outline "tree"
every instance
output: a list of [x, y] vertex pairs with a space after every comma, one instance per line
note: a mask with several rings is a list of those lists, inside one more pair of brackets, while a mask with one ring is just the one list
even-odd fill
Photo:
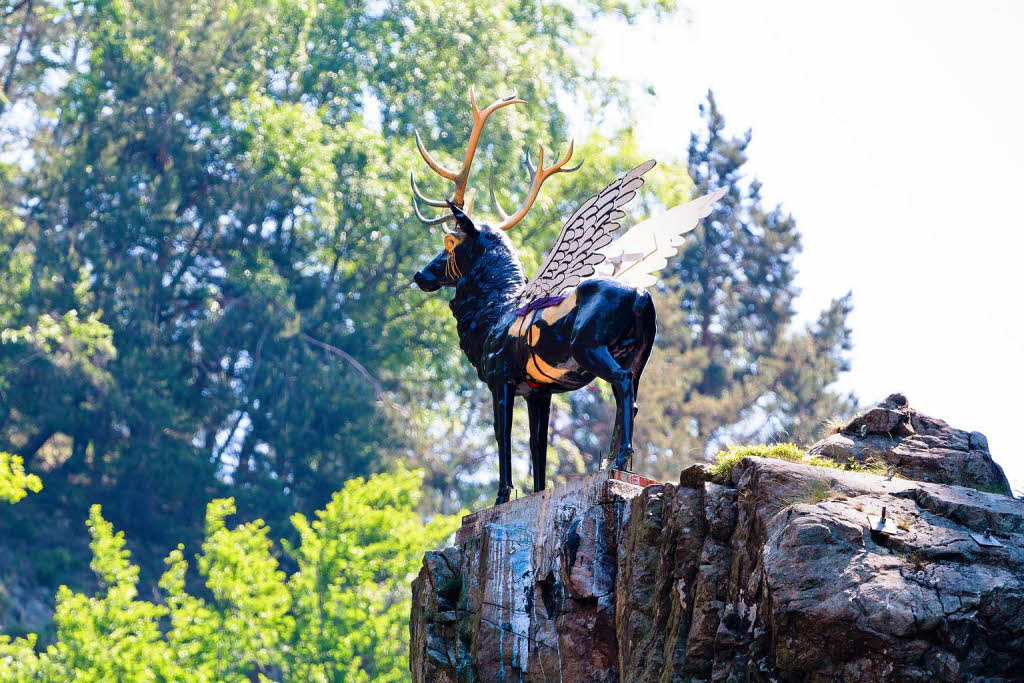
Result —
[[187, 576], [190, 570], [181, 545], [168, 555], [161, 583], [163, 602], [153, 603], [138, 598], [139, 568], [132, 564], [123, 534], [103, 518], [99, 506], [92, 506], [88, 523], [93, 555], [92, 567], [101, 586], [93, 598], [62, 586], [57, 595], [57, 641], [36, 654], [37, 636], [14, 639], [0, 635], [0, 677], [5, 681], [100, 681], [123, 680], [229, 681], [269, 680], [320, 681], [404, 681], [410, 678], [406, 661], [410, 603], [408, 586], [425, 550], [435, 546], [454, 531], [459, 518], [438, 516], [425, 525], [415, 510], [422, 494], [422, 473], [403, 470], [394, 473], [350, 481], [312, 521], [299, 514], [293, 518], [301, 544], [283, 549], [298, 568], [288, 579], [282, 571], [266, 525], [261, 519], [228, 528], [225, 519], [236, 512], [231, 499], [212, 500], [206, 514], [206, 537], [194, 564], [203, 585], [199, 595], [189, 592]]
[[[411, 141], [414, 127], [445, 162], [462, 147], [471, 84], [484, 96], [504, 95], [516, 86], [532, 106], [525, 115], [509, 113], [487, 131], [480, 167], [492, 158], [498, 186], [519, 190], [522, 143], [564, 144], [564, 119], [555, 92], [581, 82], [590, 101], [617, 97], [614, 82], [585, 73], [575, 50], [588, 39], [589, 16], [615, 11], [629, 18], [644, 7], [669, 8], [659, 1], [522, 4], [516, 0], [394, 3], [211, 0], [189, 3], [32, 0], [32, 18], [42, 11], [59, 30], [30, 31], [34, 42], [13, 57], [27, 97], [44, 55], [67, 81], [46, 102], [50, 115], [36, 117], [28, 153], [32, 172], [9, 168], [12, 229], [26, 284], [0, 316], [8, 330], [34, 330], [70, 314], [108, 327], [111, 345], [70, 372], [20, 334], [0, 348], [1, 380], [10, 388], [0, 422], [0, 445], [44, 472], [47, 494], [70, 502], [77, 515], [95, 500], [121, 529], [151, 540], [195, 539], [207, 500], [231, 493], [244, 514], [281, 527], [292, 511], [321, 508], [343, 481], [419, 457], [408, 423], [428, 424], [433, 408], [468, 389], [443, 300], [408, 290], [415, 264], [438, 247], [439, 235], [411, 222], [407, 172], [418, 164]], [[435, 481], [462, 465], [463, 459], [428, 460]], [[523, 223], [523, 234], [543, 228], [540, 212]], [[524, 240], [528, 261], [549, 242]]]
[[828, 416], [854, 409], [853, 397], [840, 397], [829, 388], [848, 367], [850, 295], [834, 301], [815, 324], [806, 330], [793, 330], [796, 269], [792, 263], [801, 246], [795, 219], [780, 207], [762, 208], [760, 182], [743, 177], [751, 131], [739, 137], [727, 136], [723, 117], [711, 93], [700, 109], [707, 126], [703, 134], [693, 133], [688, 150], [688, 165], [696, 196], [721, 187], [728, 192], [690, 237], [682, 251], [663, 274], [663, 283], [655, 292], [660, 319], [657, 345], [641, 384], [637, 425], [638, 463], [661, 476], [672, 476], [684, 463], [702, 460], [724, 442], [780, 438], [807, 442]]
[[26, 472], [21, 458], [5, 452], [0, 452], [0, 501], [15, 503], [22, 499], [30, 492], [38, 492], [41, 488], [41, 482], [37, 476]]

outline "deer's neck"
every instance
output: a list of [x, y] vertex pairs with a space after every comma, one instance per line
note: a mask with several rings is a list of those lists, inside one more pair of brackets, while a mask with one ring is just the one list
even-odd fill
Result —
[[517, 256], [510, 250], [501, 249], [484, 255], [457, 284], [455, 294], [449, 305], [456, 319], [461, 348], [476, 368], [482, 380], [489, 381], [490, 369], [482, 366], [488, 349], [500, 345], [500, 341], [514, 318], [518, 297], [526, 283], [525, 274]]

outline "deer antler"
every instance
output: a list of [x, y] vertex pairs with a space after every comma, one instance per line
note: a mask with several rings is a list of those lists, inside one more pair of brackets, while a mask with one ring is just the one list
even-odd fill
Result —
[[502, 215], [503, 221], [495, 227], [507, 231], [521, 221], [532, 207], [539, 194], [542, 184], [552, 175], [562, 172], [569, 173], [577, 170], [581, 167], [582, 162], [573, 167], [566, 168], [565, 164], [571, 159], [574, 149], [574, 142], [570, 141], [567, 152], [558, 162], [547, 168], [544, 167], [544, 147], [539, 145], [538, 160], [538, 165], [535, 169], [530, 158], [529, 150], [527, 150], [525, 164], [531, 175], [531, 184], [525, 200], [521, 207], [512, 216], [505, 216], [503, 211], [498, 210]]
[[[510, 105], [524, 103], [515, 93], [507, 97], [496, 100], [481, 111], [477, 104], [474, 90], [470, 87], [470, 101], [472, 109], [473, 122], [462, 165], [458, 172], [451, 171], [433, 159], [423, 144], [418, 131], [415, 133], [417, 148], [427, 165], [437, 174], [453, 182], [455, 186], [451, 201], [462, 209], [466, 215], [471, 215], [476, 192], [470, 190], [467, 197], [467, 188], [472, 164], [484, 125], [487, 119], [494, 111]], [[410, 182], [414, 196], [413, 202], [417, 218], [426, 225], [433, 225], [455, 219], [454, 214], [448, 214], [435, 219], [427, 219], [420, 212], [415, 200], [421, 201], [430, 206], [441, 208], [448, 206], [445, 201], [429, 199], [422, 194], [416, 185], [414, 175], [410, 171]]]

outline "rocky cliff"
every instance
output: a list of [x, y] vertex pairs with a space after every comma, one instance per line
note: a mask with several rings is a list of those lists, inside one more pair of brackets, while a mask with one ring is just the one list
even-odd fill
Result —
[[808, 453], [830, 458], [838, 462], [871, 463], [890, 466], [902, 477], [927, 482], [962, 485], [993, 493], [1011, 494], [1010, 486], [1003, 471], [992, 458], [986, 437], [982, 434], [953, 428], [944, 421], [927, 416], [912, 408], [903, 394], [892, 394], [879, 404], [860, 413], [810, 448]]
[[450, 548], [428, 554], [413, 587], [411, 666], [415, 681], [617, 681], [782, 680], [849, 681], [908, 680], [1024, 680], [1024, 501], [967, 488], [761, 458], [746, 458], [713, 481], [700, 466], [683, 471], [680, 481], [641, 488], [598, 474], [468, 516]]

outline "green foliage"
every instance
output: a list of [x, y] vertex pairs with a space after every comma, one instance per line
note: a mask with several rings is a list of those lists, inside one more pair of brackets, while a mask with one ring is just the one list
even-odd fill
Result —
[[98, 505], [91, 508], [87, 525], [92, 539], [90, 546], [94, 556], [91, 566], [100, 583], [99, 595], [92, 597], [73, 592], [64, 585], [58, 590], [56, 611], [57, 643], [49, 647], [40, 659], [44, 670], [51, 668], [62, 673], [65, 680], [73, 678], [85, 681], [144, 680], [156, 677], [169, 678], [167, 646], [163, 643], [158, 621], [168, 611], [165, 607], [137, 599], [139, 568], [131, 563], [123, 532], [115, 533], [111, 524], [103, 519]]
[[304, 681], [407, 681], [408, 586], [425, 550], [435, 546], [454, 531], [459, 518], [438, 516], [425, 525], [415, 510], [422, 496], [423, 473], [399, 469], [396, 473], [349, 481], [312, 520], [297, 514], [293, 520], [301, 538], [298, 547], [285, 549], [298, 570], [286, 579], [264, 522], [257, 520], [228, 528], [225, 519], [236, 512], [231, 499], [215, 499], [207, 508], [206, 537], [195, 563], [203, 587], [199, 595], [189, 590], [188, 563], [180, 546], [169, 554], [160, 584], [164, 599], [160, 605], [137, 598], [139, 569], [131, 562], [122, 531], [116, 533], [94, 505], [88, 522], [94, 569], [100, 583], [100, 592], [91, 598], [62, 586], [57, 595], [57, 642], [36, 654], [36, 635], [15, 639], [0, 635], [0, 680], [8, 681], [131, 681], [152, 680], [242, 682], [256, 679]]
[[884, 474], [886, 468], [872, 463], [861, 463], [850, 460], [846, 462], [838, 462], [830, 458], [807, 454], [800, 446], [792, 443], [773, 443], [743, 446], [732, 445], [717, 454], [715, 462], [708, 470], [712, 475], [720, 478], [727, 477], [734, 467], [745, 457], [771, 458], [829, 469], [840, 469], [875, 474]]
[[289, 578], [288, 587], [293, 597], [296, 625], [287, 666], [293, 680], [326, 681], [399, 681], [407, 679], [408, 580], [418, 569], [424, 548], [432, 547], [455, 531], [457, 517], [438, 516], [424, 525], [417, 515], [408, 512], [420, 503], [423, 474], [400, 469], [395, 473], [375, 476], [368, 484], [360, 478], [347, 483], [311, 521], [299, 513], [292, 520], [299, 533], [300, 545], [289, 552], [298, 564], [298, 571]]
[[712, 475], [718, 477], [726, 477], [738, 463], [745, 457], [754, 457], [771, 458], [794, 462], [805, 462], [808, 456], [800, 447], [792, 443], [774, 443], [740, 446], [734, 444], [718, 454], [714, 464], [709, 470]]
[[35, 552], [31, 558], [36, 580], [41, 584], [48, 587], [56, 587], [62, 578], [74, 564], [74, 558], [71, 552], [65, 548], [44, 548]]
[[5, 501], [9, 503], [14, 503], [22, 499], [30, 492], [39, 492], [42, 487], [41, 480], [35, 475], [25, 471], [22, 458], [5, 452], [0, 452], [0, 501]]
[[67, 370], [78, 368], [91, 374], [95, 381], [102, 381], [106, 376], [102, 369], [103, 362], [117, 355], [113, 345], [111, 329], [100, 320], [101, 312], [90, 313], [86, 319], [80, 319], [77, 310], [70, 310], [58, 318], [47, 313], [41, 314], [32, 325], [27, 325], [20, 328], [7, 328], [0, 331], [0, 344], [23, 344], [32, 350], [32, 355], [44, 357], [57, 368]]
[[197, 569], [212, 600], [208, 601], [190, 595], [186, 589], [187, 564], [181, 546], [171, 552], [165, 562], [168, 568], [159, 584], [167, 596], [171, 625], [166, 637], [181, 670], [194, 672], [198, 680], [245, 681], [252, 671], [267, 671], [280, 666], [283, 646], [293, 627], [294, 619], [289, 613], [291, 602], [283, 573], [279, 568], [265, 524], [260, 520], [239, 525], [233, 529], [226, 528], [225, 518], [235, 513], [234, 502], [228, 498], [211, 501], [207, 510], [205, 539], [197, 559]]

